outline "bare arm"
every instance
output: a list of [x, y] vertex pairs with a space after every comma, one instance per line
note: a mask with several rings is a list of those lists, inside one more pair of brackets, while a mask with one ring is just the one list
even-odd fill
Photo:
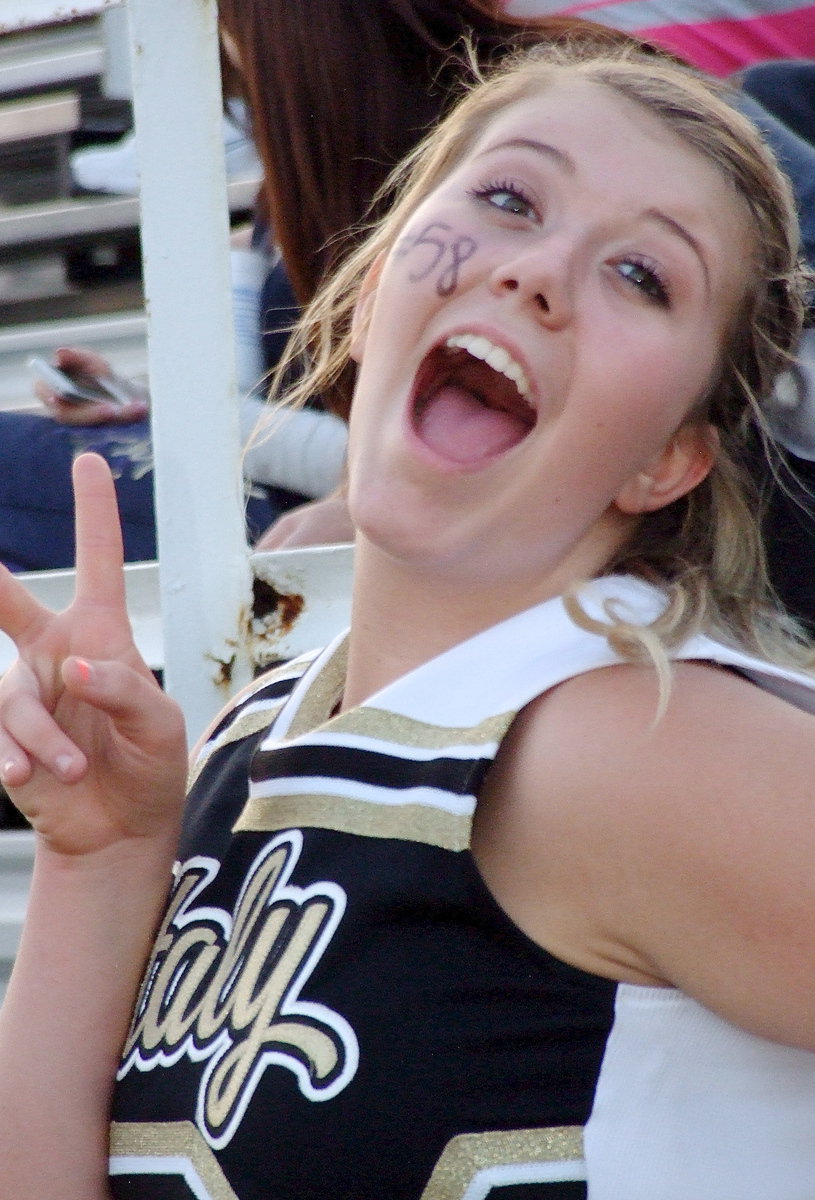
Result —
[[489, 884], [523, 929], [557, 955], [590, 971], [635, 983], [675, 985], [726, 1018], [762, 1036], [815, 1050], [815, 997], [811, 967], [815, 953], [815, 719], [730, 673], [700, 664], [679, 665], [668, 711], [654, 729], [656, 682], [649, 668], [619, 667], [594, 672], [566, 683], [523, 713], [504, 748], [478, 819], [475, 851]]
[[335, 489], [342, 481], [347, 445], [347, 426], [340, 418], [329, 412], [305, 408], [287, 410], [273, 407], [256, 396], [250, 395], [242, 399], [240, 409], [241, 438], [244, 445], [243, 470], [247, 477], [266, 486], [280, 487], [316, 499], [323, 498]]
[[306, 546], [346, 543], [354, 540], [355, 532], [348, 509], [346, 491], [344, 486], [330, 496], [298, 506], [287, 511], [265, 530], [253, 548], [258, 551], [268, 551]]
[[[113, 1078], [143, 967], [169, 885], [184, 790], [186, 755], [182, 719], [175, 703], [160, 690], [134, 647], [125, 609], [120, 536], [112, 481], [103, 460], [86, 454], [75, 465], [77, 508], [77, 593], [72, 607], [58, 615], [43, 609], [11, 575], [0, 571], [0, 624], [17, 642], [20, 658], [0, 683], [0, 772], [3, 782], [36, 831], [36, 857], [28, 917], [8, 993], [0, 1014], [0, 1173], [4, 1192], [18, 1200], [57, 1196], [64, 1200], [102, 1200], [106, 1195], [107, 1124]], [[48, 1152], [39, 1152], [32, 1130], [42, 1131]]]

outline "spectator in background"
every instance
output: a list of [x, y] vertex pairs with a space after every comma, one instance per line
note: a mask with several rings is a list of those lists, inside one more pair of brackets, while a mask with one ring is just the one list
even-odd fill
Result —
[[[800, 137], [815, 145], [815, 57], [759, 63], [745, 69], [741, 74], [742, 88]], [[808, 41], [801, 46], [815, 55], [815, 16], [813, 16]]]
[[537, 16], [558, 13], [586, 17], [661, 46], [710, 74], [725, 78], [752, 65], [770, 60], [796, 59], [811, 54], [815, 24], [815, 4], [810, 0], [747, 0], [735, 5], [732, 0], [605, 0], [500, 0], [506, 12], [518, 15]]

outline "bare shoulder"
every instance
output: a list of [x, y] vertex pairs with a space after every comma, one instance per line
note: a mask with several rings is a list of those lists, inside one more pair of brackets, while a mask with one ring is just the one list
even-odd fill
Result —
[[[762, 774], [792, 769], [792, 777], [803, 774], [795, 760], [800, 757], [815, 765], [815, 718], [730, 669], [703, 662], [681, 662], [674, 666], [672, 687], [665, 713], [657, 720], [659, 695], [655, 671], [647, 666], [624, 665], [588, 672], [553, 690], [531, 713], [529, 729], [544, 737], [551, 731], [565, 750], [580, 745], [591, 761], [600, 752], [604, 773], [636, 771], [640, 777], [653, 765], [665, 784], [665, 769], [669, 764], [676, 779], [686, 778], [691, 791], [700, 783], [697, 766], [708, 758], [723, 776], [739, 777], [746, 762], [759, 762]], [[564, 769], [575, 762], [573, 754], [563, 753]], [[794, 745], [799, 752], [790, 762], [789, 750]]]
[[[702, 663], [677, 664], [667, 711], [657, 722], [658, 687], [653, 669], [630, 665], [593, 671], [552, 690], [520, 714], [497, 760], [475, 844], [487, 881], [520, 924], [546, 947], [579, 966], [633, 982], [675, 984], [737, 1023], [785, 1041], [815, 1045], [809, 972], [804, 966], [815, 954], [815, 719], [733, 672]], [[512, 862], [512, 872], [502, 873], [501, 862]], [[779, 981], [786, 991], [779, 1004]]]

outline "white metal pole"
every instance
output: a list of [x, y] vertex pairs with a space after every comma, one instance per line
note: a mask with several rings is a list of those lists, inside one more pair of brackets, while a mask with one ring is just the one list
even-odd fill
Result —
[[154, 446], [159, 556], [165, 651], [165, 685], [185, 709], [190, 737], [195, 739], [233, 691], [250, 677], [251, 669], [246, 635], [251, 599], [251, 575], [244, 531], [228, 244], [229, 233], [221, 116], [216, 0], [128, 0], [132, 59], [134, 117], [141, 172], [142, 237]]

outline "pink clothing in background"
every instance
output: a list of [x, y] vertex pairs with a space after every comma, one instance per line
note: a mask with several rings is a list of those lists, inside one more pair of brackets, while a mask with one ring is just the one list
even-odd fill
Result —
[[590, 19], [664, 46], [701, 68], [723, 77], [755, 62], [787, 58], [815, 58], [815, 2], [798, 0], [563, 0], [562, 6], [555, 0], [505, 0], [504, 7], [508, 13], [529, 16], [564, 14]]

